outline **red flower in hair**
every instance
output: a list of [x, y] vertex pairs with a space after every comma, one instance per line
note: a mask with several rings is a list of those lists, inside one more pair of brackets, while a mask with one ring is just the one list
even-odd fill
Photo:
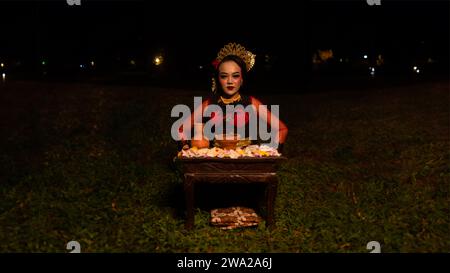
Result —
[[218, 66], [220, 62], [220, 61], [216, 59], [212, 62], [212, 66], [213, 65], [215, 69], [218, 69]]

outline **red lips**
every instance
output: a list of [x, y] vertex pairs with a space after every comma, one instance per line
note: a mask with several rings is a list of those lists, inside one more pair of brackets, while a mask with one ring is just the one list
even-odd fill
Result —
[[231, 91], [232, 89], [233, 91], [234, 87], [227, 87], [227, 89]]

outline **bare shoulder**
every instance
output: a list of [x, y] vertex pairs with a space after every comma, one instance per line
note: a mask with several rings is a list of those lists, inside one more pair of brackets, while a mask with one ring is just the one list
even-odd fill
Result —
[[256, 106], [262, 105], [262, 102], [260, 100], [253, 96], [250, 96], [250, 100], [251, 104], [252, 104]]
[[211, 104], [211, 98], [206, 98], [208, 99], [203, 100], [202, 105], [203, 107], [207, 106]]

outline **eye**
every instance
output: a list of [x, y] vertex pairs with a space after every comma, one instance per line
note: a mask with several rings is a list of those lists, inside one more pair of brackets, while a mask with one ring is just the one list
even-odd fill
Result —
[[222, 79], [226, 79], [228, 77], [225, 75], [220, 75], [221, 80]]
[[236, 78], [240, 78], [240, 75], [238, 73], [237, 75], [233, 75], [233, 78], [238, 79]]

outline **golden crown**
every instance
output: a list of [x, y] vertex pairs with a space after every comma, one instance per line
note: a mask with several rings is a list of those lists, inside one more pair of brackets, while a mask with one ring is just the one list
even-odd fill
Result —
[[229, 55], [234, 55], [239, 57], [245, 62], [246, 66], [247, 72], [251, 70], [255, 63], [255, 59], [256, 55], [249, 51], [245, 49], [242, 45], [235, 43], [230, 43], [226, 45], [219, 51], [219, 52], [216, 59], [219, 63], [220, 62], [224, 59], [223, 58]]

